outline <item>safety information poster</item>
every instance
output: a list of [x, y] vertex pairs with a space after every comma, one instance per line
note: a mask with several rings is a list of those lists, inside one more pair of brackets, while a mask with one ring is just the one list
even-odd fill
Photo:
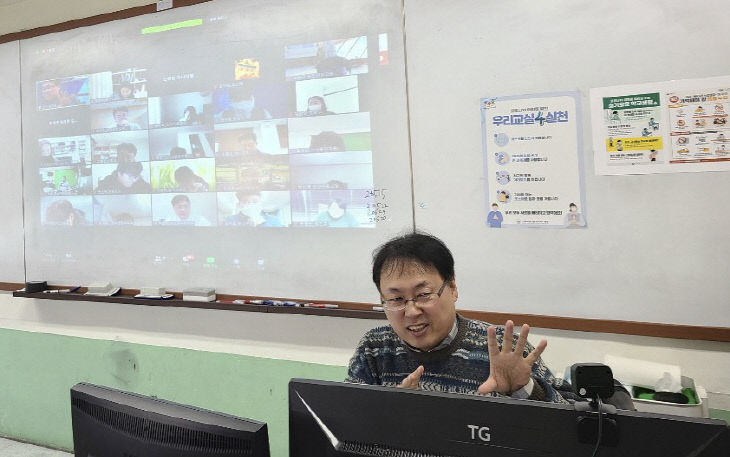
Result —
[[491, 228], [522, 227], [581, 228], [587, 226], [582, 177], [582, 147], [580, 100], [578, 92], [568, 92], [485, 98], [481, 99], [486, 199], [486, 225]]
[[599, 175], [639, 174], [730, 170], [730, 133], [727, 119], [730, 112], [730, 77], [711, 78], [660, 82], [636, 85], [618, 86], [590, 89], [595, 172]]

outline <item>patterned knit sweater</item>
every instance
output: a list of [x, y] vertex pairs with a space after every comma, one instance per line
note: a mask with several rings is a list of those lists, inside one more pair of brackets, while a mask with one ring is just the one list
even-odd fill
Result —
[[[413, 350], [400, 339], [390, 325], [379, 327], [368, 331], [361, 340], [350, 362], [346, 382], [390, 386], [398, 386], [404, 378], [417, 369], [420, 364], [426, 368], [419, 382], [419, 389], [433, 391], [470, 394], [477, 394], [477, 389], [489, 377], [490, 365], [487, 341], [487, 329], [490, 324], [458, 316], [458, 333], [452, 342], [445, 348], [430, 352], [418, 352]], [[538, 359], [532, 368], [532, 378], [536, 384], [530, 399], [542, 399], [553, 402], [565, 403], [567, 398], [573, 398], [570, 385], [562, 380], [554, 377], [542, 360]], [[501, 348], [504, 332], [504, 327], [497, 327], [497, 341]], [[525, 348], [524, 356], [534, 349], [528, 342]], [[493, 397], [504, 394], [492, 393]], [[513, 338], [516, 343], [517, 334]]]

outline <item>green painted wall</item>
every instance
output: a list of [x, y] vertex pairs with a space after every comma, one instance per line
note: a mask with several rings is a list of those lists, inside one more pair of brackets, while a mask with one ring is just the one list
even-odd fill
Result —
[[52, 447], [69, 450], [73, 448], [71, 427], [69, 390], [75, 383], [84, 381], [130, 391], [267, 422], [269, 429], [272, 457], [288, 456], [288, 380], [293, 377], [339, 380], [345, 379], [346, 368], [342, 367], [173, 348], [0, 329], [0, 435]]

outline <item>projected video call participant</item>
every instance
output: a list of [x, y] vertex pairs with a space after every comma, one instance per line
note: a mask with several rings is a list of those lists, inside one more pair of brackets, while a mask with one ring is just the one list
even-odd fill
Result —
[[233, 87], [228, 90], [230, 104], [220, 113], [220, 117], [227, 118], [235, 118], [241, 120], [253, 121], [271, 119], [271, 115], [267, 110], [256, 105], [253, 89], [252, 85], [242, 85]]
[[84, 211], [74, 208], [72, 204], [66, 199], [53, 201], [46, 209], [45, 216], [47, 224], [66, 225], [84, 225], [88, 224]]
[[236, 209], [236, 213], [225, 218], [224, 223], [226, 225], [266, 227], [282, 227], [283, 225], [277, 214], [278, 210], [275, 212], [264, 212], [261, 202], [261, 194], [257, 191], [239, 191], [235, 193], [238, 201]]
[[69, 106], [76, 103], [76, 97], [64, 91], [58, 81], [45, 81], [40, 84], [41, 88], [41, 106], [49, 108], [55, 108]]
[[132, 85], [128, 82], [125, 82], [121, 83], [118, 89], [118, 98], [123, 99], [130, 99], [134, 98], [134, 94]]
[[127, 107], [121, 106], [123, 107], [117, 107], [113, 109], [112, 113], [115, 127], [120, 130], [137, 130], [141, 129], [140, 125], [128, 119], [128, 113], [129, 111]]
[[239, 148], [240, 155], [249, 158], [257, 158], [265, 155], [258, 149], [257, 135], [251, 130], [246, 130], [238, 136], [237, 140]]
[[137, 149], [135, 145], [130, 143], [121, 143], [116, 146], [117, 156], [117, 161], [120, 163], [130, 162], [134, 162], [137, 154]]
[[174, 175], [179, 190], [183, 192], [205, 192], [209, 190], [209, 184], [201, 177], [196, 174], [187, 166], [181, 166], [175, 170]]
[[324, 98], [320, 96], [311, 96], [308, 100], [308, 104], [307, 108], [306, 115], [312, 116], [335, 114], [327, 109], [327, 107]]
[[347, 382], [380, 385], [469, 394], [485, 394], [565, 403], [565, 397], [572, 398], [570, 386], [560, 379], [555, 378], [540, 357], [548, 342], [542, 340], [535, 349], [527, 341], [530, 326], [524, 325], [518, 337], [514, 337], [514, 324], [510, 320], [501, 328], [456, 314], [455, 304], [459, 296], [455, 280], [453, 256], [444, 243], [436, 237], [420, 233], [412, 233], [391, 239], [374, 252], [372, 277], [380, 295], [389, 324], [368, 331], [361, 340], [349, 364]]
[[360, 224], [356, 217], [347, 211], [347, 202], [340, 199], [334, 199], [328, 206], [327, 211], [320, 213], [317, 217], [316, 222], [326, 222], [327, 227], [358, 227]]
[[350, 74], [351, 70], [351, 62], [347, 59], [337, 55], [336, 47], [332, 41], [327, 41], [323, 42], [317, 43], [317, 57], [320, 59], [316, 65], [316, 69], [318, 73], [335, 76], [342, 76]]
[[343, 137], [338, 133], [331, 131], [324, 131], [310, 137], [310, 149], [314, 151], [345, 151], [345, 145]]
[[195, 107], [191, 106], [187, 106], [184, 110], [182, 115], [178, 122], [181, 122], [190, 125], [199, 121], [199, 116]]
[[55, 165], [56, 161], [52, 147], [51, 143], [45, 140], [39, 141], [41, 155], [40, 158], [41, 165], [44, 166]]
[[66, 176], [62, 176], [61, 182], [58, 184], [57, 189], [60, 192], [70, 192], [71, 190], [71, 186], [69, 182], [68, 181]]
[[183, 158], [186, 156], [187, 152], [184, 148], [177, 146], [175, 146], [171, 148], [170, 153], [170, 158]]
[[170, 220], [179, 223], [200, 226], [209, 226], [212, 224], [206, 218], [201, 215], [192, 213], [191, 206], [191, 202], [188, 196], [180, 194], [178, 194], [171, 199], [171, 203], [174, 214], [174, 217]]
[[116, 170], [106, 177], [100, 180], [97, 187], [97, 192], [104, 193], [151, 193], [151, 185], [140, 176], [143, 168], [141, 163], [137, 162], [118, 163]]

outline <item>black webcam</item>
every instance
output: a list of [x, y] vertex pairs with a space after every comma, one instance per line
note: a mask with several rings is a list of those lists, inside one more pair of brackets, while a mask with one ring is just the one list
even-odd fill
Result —
[[583, 398], [594, 399], [600, 398], [605, 400], [614, 394], [614, 382], [611, 368], [603, 364], [595, 363], [578, 363], [571, 366], [571, 382], [574, 392]]

